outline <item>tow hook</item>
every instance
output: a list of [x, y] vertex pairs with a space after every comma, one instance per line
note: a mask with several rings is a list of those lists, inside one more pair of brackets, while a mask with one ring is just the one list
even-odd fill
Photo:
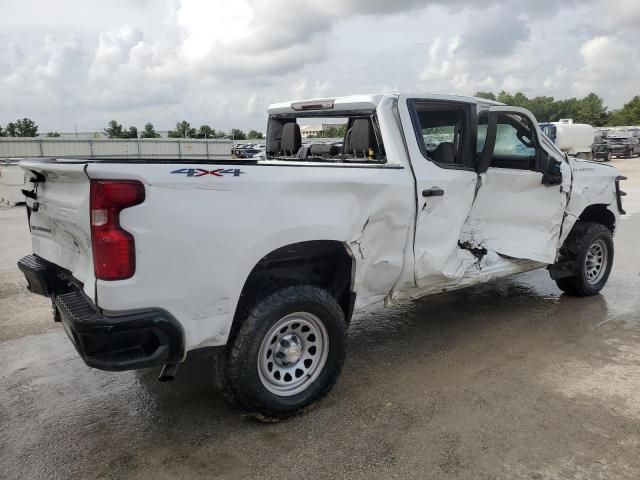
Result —
[[166, 382], [170, 381], [174, 379], [179, 365], [175, 364], [167, 363], [169, 364], [165, 364], [157, 380], [161, 382]]

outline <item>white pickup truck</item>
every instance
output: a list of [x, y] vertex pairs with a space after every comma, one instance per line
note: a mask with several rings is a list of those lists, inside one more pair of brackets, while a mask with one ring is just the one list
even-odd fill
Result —
[[[272, 421], [306, 411], [330, 390], [344, 362], [347, 330], [353, 311], [374, 304], [388, 305], [546, 267], [561, 290], [576, 296], [596, 295], [607, 281], [613, 263], [613, 237], [622, 210], [619, 172], [614, 167], [570, 158], [542, 135], [531, 112], [476, 98], [444, 95], [408, 95], [386, 94], [279, 103], [269, 107], [266, 159], [241, 161], [117, 160], [86, 161], [58, 159], [25, 160], [20, 164], [31, 177], [31, 191], [25, 191], [34, 253], [18, 262], [32, 292], [52, 297], [56, 316], [87, 365], [110, 371], [164, 365], [162, 378], [171, 378], [188, 355], [210, 347], [221, 347], [223, 381], [228, 398], [248, 414]], [[302, 144], [300, 125], [324, 121], [347, 125], [343, 144]]]

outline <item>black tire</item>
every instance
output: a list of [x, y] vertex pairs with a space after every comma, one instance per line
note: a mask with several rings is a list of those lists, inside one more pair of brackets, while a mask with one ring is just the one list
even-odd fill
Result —
[[[297, 285], [279, 289], [257, 300], [227, 348], [223, 379], [225, 394], [228, 400], [248, 415], [265, 422], [276, 422], [309, 411], [330, 391], [340, 373], [345, 358], [347, 326], [343, 312], [335, 298], [325, 290], [311, 285]], [[323, 323], [328, 339], [326, 361], [314, 380], [306, 385], [303, 391], [289, 396], [277, 395], [268, 390], [263, 382], [258, 364], [261, 346], [270, 329], [288, 315], [299, 312], [307, 312]]]
[[[596, 223], [578, 221], [567, 238], [562, 248], [562, 257], [576, 262], [576, 268], [575, 275], [568, 277], [557, 279], [556, 284], [563, 291], [571, 295], [581, 297], [595, 295], [600, 292], [607, 282], [614, 261], [614, 247], [612, 233], [606, 226]], [[601, 275], [597, 276], [597, 281], [592, 283], [587, 278], [587, 256], [592, 245], [602, 242], [606, 247], [606, 264]]]

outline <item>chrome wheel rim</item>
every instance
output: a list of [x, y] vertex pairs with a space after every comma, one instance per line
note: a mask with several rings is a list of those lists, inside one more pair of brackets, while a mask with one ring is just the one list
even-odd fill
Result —
[[592, 243], [587, 252], [585, 263], [585, 280], [591, 285], [596, 284], [601, 281], [606, 271], [608, 264], [608, 248], [606, 244], [603, 240], [597, 240]]
[[279, 396], [290, 396], [295, 395], [303, 391], [316, 380], [322, 371], [327, 360], [329, 343], [327, 331], [322, 321], [316, 316], [308, 312], [296, 312], [283, 317], [274, 324], [262, 340], [259, 352], [257, 366], [260, 379], [264, 387], [270, 392]]

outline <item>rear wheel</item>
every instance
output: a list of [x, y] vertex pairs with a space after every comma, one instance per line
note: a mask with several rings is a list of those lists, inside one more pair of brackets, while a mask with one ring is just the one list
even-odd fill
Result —
[[575, 262], [575, 271], [574, 275], [556, 280], [558, 287], [566, 293], [576, 296], [588, 296], [597, 294], [606, 284], [613, 264], [614, 248], [611, 231], [602, 224], [587, 222], [578, 222], [565, 242], [562, 251], [564, 257], [568, 260]]
[[224, 372], [225, 392], [229, 400], [249, 415], [264, 421], [278, 421], [307, 411], [329, 392], [340, 372], [345, 357], [346, 323], [343, 312], [334, 297], [323, 289], [308, 285], [282, 288], [257, 301], [229, 347]]

